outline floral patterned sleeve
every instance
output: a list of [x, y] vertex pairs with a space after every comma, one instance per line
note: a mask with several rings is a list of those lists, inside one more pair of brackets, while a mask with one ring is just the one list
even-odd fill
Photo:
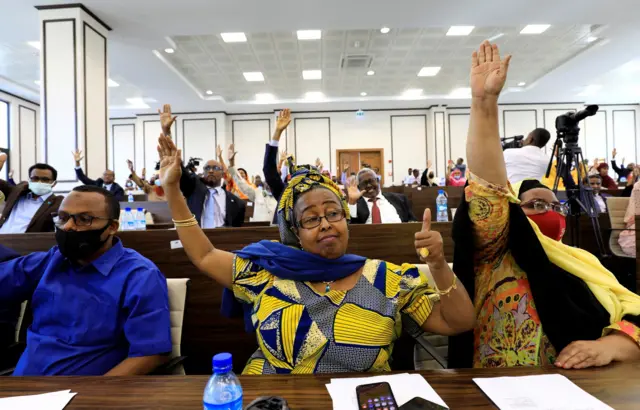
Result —
[[611, 334], [614, 330], [625, 334], [630, 337], [640, 346], [640, 328], [632, 323], [624, 320], [622, 320], [609, 326], [604, 329], [603, 335]]
[[510, 186], [501, 186], [489, 183], [470, 172], [469, 184], [465, 189], [465, 199], [469, 205], [469, 216], [474, 226], [474, 234], [477, 251], [481, 258], [492, 260], [500, 256], [507, 246], [507, 242], [509, 223], [509, 203], [518, 201]]

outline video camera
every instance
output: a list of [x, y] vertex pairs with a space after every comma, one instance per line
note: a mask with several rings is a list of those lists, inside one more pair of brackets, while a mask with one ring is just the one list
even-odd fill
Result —
[[503, 151], [507, 149], [514, 148], [522, 148], [523, 144], [524, 135], [516, 135], [518, 136], [509, 137], [505, 137], [500, 139]]
[[571, 112], [558, 116], [555, 124], [558, 137], [563, 138], [565, 143], [577, 143], [580, 129], [577, 125], [581, 121], [587, 117], [595, 115], [599, 108], [597, 105], [590, 105], [584, 109], [575, 113]]
[[194, 173], [195, 173], [196, 169], [200, 164], [200, 161], [202, 161], [202, 158], [190, 157], [188, 162], [185, 167], [187, 169]]

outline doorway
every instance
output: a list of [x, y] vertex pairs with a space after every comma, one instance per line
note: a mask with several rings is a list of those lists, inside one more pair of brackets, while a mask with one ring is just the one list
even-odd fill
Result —
[[362, 168], [369, 168], [373, 170], [379, 175], [381, 176], [381, 184], [384, 185], [385, 174], [384, 169], [384, 158], [383, 149], [373, 148], [366, 149], [350, 149], [336, 150], [337, 177], [339, 177], [347, 165], [348, 167], [348, 174], [355, 173], [357, 174]]

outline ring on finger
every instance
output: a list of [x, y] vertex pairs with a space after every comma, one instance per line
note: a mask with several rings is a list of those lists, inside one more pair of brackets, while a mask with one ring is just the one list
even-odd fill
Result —
[[419, 254], [421, 258], [426, 259], [429, 255], [430, 253], [428, 249], [426, 248], [420, 248], [419, 250]]

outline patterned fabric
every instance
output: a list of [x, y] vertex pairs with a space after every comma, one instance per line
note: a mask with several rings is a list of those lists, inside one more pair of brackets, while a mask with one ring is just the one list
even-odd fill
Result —
[[[472, 175], [469, 186], [465, 189], [465, 197], [469, 205], [469, 216], [474, 225], [474, 236], [477, 249], [475, 264], [475, 286], [474, 305], [477, 317], [476, 327], [474, 331], [474, 367], [498, 367], [535, 365], [540, 366], [553, 363], [558, 353], [549, 341], [543, 329], [538, 316], [526, 273], [518, 266], [507, 246], [509, 231], [509, 202], [518, 201], [510, 186], [504, 187], [493, 185]], [[640, 343], [640, 329], [628, 322], [622, 321], [605, 328], [603, 334], [617, 330], [625, 333]]]
[[349, 291], [331, 290], [326, 293], [317, 292], [310, 283], [278, 278], [254, 263], [236, 256], [234, 262], [234, 279], [233, 290], [236, 298], [252, 307], [252, 320], [255, 325], [259, 348], [246, 365], [243, 374], [267, 374], [357, 372], [381, 372], [390, 370], [389, 360], [394, 342], [402, 331], [402, 320], [412, 319], [419, 326], [425, 322], [438, 298], [434, 290], [427, 282], [426, 276], [413, 266], [406, 264], [399, 266], [376, 260], [367, 260], [363, 268], [362, 275], [354, 287]]
[[635, 221], [635, 216], [640, 214], [640, 182], [636, 182], [634, 185], [626, 212], [624, 218], [627, 230], [621, 232], [618, 241], [624, 253], [632, 257], [636, 257], [636, 244]]

